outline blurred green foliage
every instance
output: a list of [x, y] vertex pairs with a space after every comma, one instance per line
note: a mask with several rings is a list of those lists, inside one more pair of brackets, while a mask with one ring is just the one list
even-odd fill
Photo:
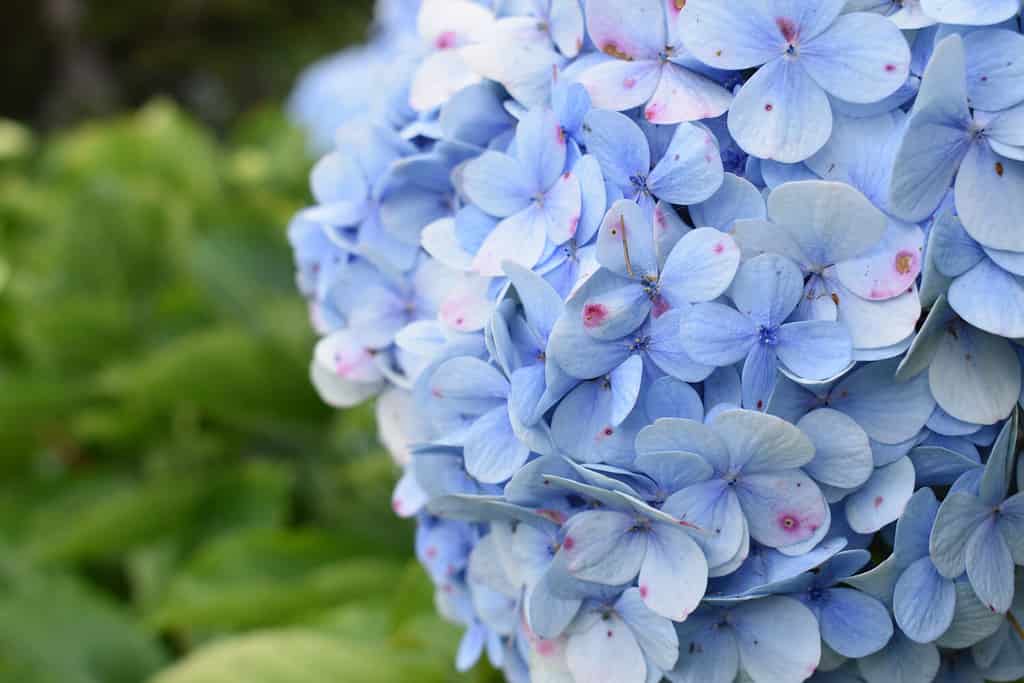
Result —
[[392, 517], [388, 506], [395, 468], [375, 444], [372, 413], [366, 408], [342, 414], [324, 407], [310, 388], [307, 369], [313, 341], [304, 306], [295, 290], [285, 231], [291, 213], [307, 201], [305, 140], [273, 110], [247, 115], [221, 142], [168, 102], [155, 101], [131, 116], [82, 126], [41, 140], [19, 125], [0, 121], [0, 681], [24, 683], [278, 683], [497, 680], [483, 669], [461, 678], [452, 672], [458, 631], [435, 616], [430, 583], [411, 557], [412, 525]]

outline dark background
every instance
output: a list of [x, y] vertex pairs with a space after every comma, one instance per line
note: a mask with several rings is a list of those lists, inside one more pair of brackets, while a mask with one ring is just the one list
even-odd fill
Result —
[[4, 46], [0, 115], [49, 129], [82, 119], [141, 105], [156, 94], [169, 95], [207, 122], [223, 127], [254, 105], [283, 98], [300, 69], [315, 59], [363, 37], [372, 11], [368, 0], [339, 0], [332, 2], [313, 0], [17, 0], [5, 4], [0, 30], [0, 45]]

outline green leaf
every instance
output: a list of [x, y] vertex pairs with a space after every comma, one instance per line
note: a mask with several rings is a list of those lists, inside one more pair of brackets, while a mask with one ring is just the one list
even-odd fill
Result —
[[161, 604], [148, 619], [155, 626], [189, 635], [248, 629], [271, 625], [293, 623], [341, 604], [364, 599], [369, 595], [387, 595], [397, 582], [402, 570], [401, 565], [369, 557], [354, 557], [372, 553], [372, 548], [348, 544], [344, 538], [317, 531], [256, 530], [245, 534], [235, 534], [207, 545], [172, 582]]
[[322, 683], [326, 681], [369, 683], [395, 683], [399, 681], [415, 681], [422, 683], [445, 680], [445, 672], [415, 656], [399, 656], [385, 645], [348, 642], [313, 631], [299, 629], [262, 633], [224, 640], [199, 651], [176, 666], [151, 679], [151, 683]]
[[128, 614], [77, 581], [61, 576], [22, 575], [8, 581], [0, 591], [0, 680], [39, 683], [134, 683], [144, 679], [162, 665], [166, 656], [153, 637], [131, 620]]

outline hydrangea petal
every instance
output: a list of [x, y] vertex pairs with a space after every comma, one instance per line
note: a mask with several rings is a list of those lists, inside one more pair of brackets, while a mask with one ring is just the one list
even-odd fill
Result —
[[818, 151], [827, 141], [832, 131], [832, 111], [826, 94], [799, 62], [779, 58], [772, 61], [759, 69], [744, 85], [735, 98], [729, 112], [728, 123], [730, 133], [743, 150], [758, 157], [789, 163], [802, 161]]
[[584, 626], [582, 631], [570, 636], [566, 651], [567, 663], [576, 683], [601, 683], [608, 680], [621, 681], [625, 683], [642, 683], [646, 680], [647, 666], [639, 645], [631, 630], [617, 614], [611, 613], [607, 619], [593, 618]]
[[623, 111], [637, 107], [648, 101], [657, 91], [661, 78], [661, 70], [657, 62], [649, 59], [643, 59], [639, 61], [626, 61], [618, 59], [612, 59], [592, 66], [580, 76], [579, 82], [586, 88], [595, 107], [615, 111]]
[[709, 130], [696, 124], [679, 123], [664, 154], [651, 171], [647, 179], [649, 189], [656, 196], [671, 203], [685, 205], [703, 201], [714, 194], [722, 184], [724, 175], [722, 160], [717, 140]]
[[674, 621], [684, 621], [697, 606], [705, 592], [708, 576], [708, 568], [703, 552], [682, 526], [659, 523], [655, 523], [647, 546], [647, 550], [639, 575], [639, 591], [645, 604], [656, 613]]
[[901, 575], [896, 584], [893, 601], [894, 615], [897, 623], [907, 636], [920, 643], [929, 643], [940, 637], [949, 627], [953, 620], [956, 603], [956, 591], [952, 581], [941, 576], [935, 568], [929, 557], [922, 557], [910, 565]]
[[909, 74], [911, 56], [909, 47], [897, 27], [884, 17], [866, 13], [851, 13], [839, 17], [826, 31], [801, 45], [800, 60], [806, 70], [817, 83], [831, 94], [847, 102], [862, 103], [876, 102], [890, 95], [903, 85]]
[[697, 228], [683, 236], [669, 254], [664, 266], [660, 281], [662, 294], [675, 304], [711, 301], [722, 295], [730, 286], [740, 263], [740, 250], [730, 236], [712, 228]]
[[806, 475], [798, 471], [787, 471], [773, 474], [756, 474], [744, 476], [737, 487], [737, 494], [747, 519], [752, 539], [770, 547], [782, 547], [798, 543], [814, 535], [823, 525], [827, 516], [827, 505], [817, 485]]
[[662, 67], [660, 80], [644, 111], [644, 117], [653, 124], [664, 125], [718, 117], [727, 110], [732, 100], [732, 94], [716, 82], [707, 77], [670, 62]]
[[914, 491], [915, 477], [913, 464], [908, 457], [902, 457], [891, 464], [876, 469], [865, 485], [846, 498], [845, 505], [846, 515], [852, 529], [859, 533], [873, 533], [899, 518], [903, 512]]
[[988, 247], [1016, 251], [1024, 251], [1024, 238], [1016, 228], [1018, 219], [1024, 212], [1024, 163], [996, 155], [987, 144], [977, 143], [971, 145], [960, 167], [955, 186], [956, 206], [966, 230], [975, 240]]
[[808, 413], [797, 423], [797, 427], [808, 436], [815, 447], [814, 459], [804, 465], [804, 470], [817, 481], [844, 489], [852, 489], [866, 482], [873, 472], [873, 460], [868, 436], [856, 422], [844, 414], [828, 408], [823, 408]]
[[725, 5], [714, 0], [689, 0], [684, 12], [680, 13], [677, 26], [686, 49], [703, 62], [717, 68], [735, 70], [758, 66], [781, 54], [784, 49], [779, 36], [774, 32], [773, 18], [767, 15], [765, 4], [756, 0], [738, 0], [733, 4]]
[[[819, 628], [813, 614], [799, 602], [790, 598], [776, 596], [753, 601], [734, 610], [735, 628], [742, 667], [755, 683], [794, 683], [805, 680], [813, 673], [819, 663], [821, 652]], [[785, 628], [779, 628], [779, 624], [785, 624]]]
[[892, 621], [885, 606], [874, 598], [851, 588], [833, 588], [828, 591], [827, 603], [821, 611], [820, 622], [822, 638], [833, 650], [846, 657], [855, 658], [863, 657], [878, 651], [888, 642], [893, 633]]

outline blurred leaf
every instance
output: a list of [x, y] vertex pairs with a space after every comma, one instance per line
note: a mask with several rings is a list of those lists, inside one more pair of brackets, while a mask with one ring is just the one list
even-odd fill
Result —
[[210, 631], [248, 629], [271, 624], [291, 623], [309, 615], [349, 601], [363, 599], [368, 595], [388, 593], [397, 581], [402, 566], [365, 556], [373, 549], [348, 543], [342, 538], [323, 532], [307, 531], [256, 530], [242, 534], [235, 534], [205, 546], [172, 582], [163, 602], [148, 619], [162, 629]]
[[422, 683], [444, 680], [444, 674], [434, 667], [396, 656], [390, 649], [377, 644], [347, 642], [315, 632], [296, 630], [262, 633], [222, 641], [200, 651], [180, 664], [153, 678], [151, 683], [321, 683], [325, 681], [347, 681], [363, 683], [394, 683], [400, 681], [416, 681]]
[[165, 655], [155, 640], [118, 608], [79, 583], [67, 577], [23, 576], [13, 579], [9, 575], [0, 594], [0, 680], [39, 683], [136, 683], [155, 671], [164, 661]]
[[287, 474], [278, 467], [253, 463], [243, 468], [188, 478], [155, 478], [151, 481], [128, 486], [123, 482], [113, 490], [108, 486], [97, 495], [89, 495], [89, 490], [76, 487], [58, 498], [52, 498], [48, 507], [40, 510], [27, 524], [32, 530], [27, 550], [30, 556], [46, 562], [77, 562], [117, 557], [133, 549], [166, 537], [188, 536], [194, 540], [221, 530], [280, 524], [286, 515], [286, 498], [290, 484]]

